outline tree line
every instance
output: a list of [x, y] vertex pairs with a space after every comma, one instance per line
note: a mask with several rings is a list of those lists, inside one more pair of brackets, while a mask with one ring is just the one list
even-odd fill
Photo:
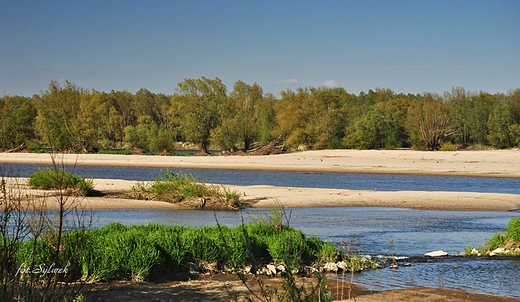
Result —
[[259, 85], [237, 81], [230, 92], [219, 78], [211, 79], [203, 77], [195, 79], [186, 79], [177, 85], [174, 95], [156, 94], [142, 88], [134, 94], [127, 91], [102, 92], [81, 88], [67, 80], [63, 85], [51, 80], [48, 90], [30, 97], [4, 95], [0, 100], [0, 149], [7, 150], [23, 145], [32, 150], [50, 147], [58, 150], [74, 152], [132, 148], [159, 153], [175, 151], [177, 141], [198, 144], [203, 153], [212, 148], [229, 151], [246, 150], [267, 144], [275, 138], [281, 138], [286, 148], [327, 149], [343, 148], [376, 149], [413, 148], [419, 150], [435, 150], [450, 148], [484, 147], [505, 148], [520, 147], [520, 88], [506, 93], [469, 92], [459, 86], [442, 95], [433, 93], [413, 94], [394, 93], [391, 89], [377, 89], [355, 95], [342, 88], [310, 87], [282, 91], [279, 97], [264, 92]]

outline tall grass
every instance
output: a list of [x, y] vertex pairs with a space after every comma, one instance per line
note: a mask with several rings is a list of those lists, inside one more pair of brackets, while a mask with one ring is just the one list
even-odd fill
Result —
[[[61, 265], [69, 264], [68, 276], [74, 276], [78, 279], [94, 281], [121, 280], [154, 280], [158, 273], [171, 272], [183, 272], [185, 264], [191, 262], [195, 263], [208, 262], [229, 271], [251, 265], [256, 261], [266, 264], [272, 262], [285, 264], [289, 267], [295, 268], [321, 261], [321, 255], [330, 254], [333, 248], [330, 244], [315, 237], [307, 237], [300, 231], [287, 227], [274, 232], [273, 226], [262, 223], [252, 223], [232, 228], [221, 226], [195, 228], [178, 226], [165, 226], [156, 224], [125, 226], [119, 223], [112, 223], [97, 230], [83, 231], [82, 237], [73, 231], [64, 234], [61, 247], [60, 260]], [[28, 255], [34, 253], [33, 259], [37, 263], [49, 263], [52, 259], [54, 249], [46, 236], [38, 239], [21, 243], [17, 261], [27, 260]], [[77, 249], [79, 243], [82, 249]]]
[[85, 194], [94, 188], [93, 179], [86, 179], [62, 169], [46, 168], [41, 168], [29, 175], [29, 185], [33, 188], [47, 190], [56, 189], [73, 190], [83, 194]]
[[[491, 236], [486, 242], [485, 246], [476, 249], [479, 254], [486, 254], [498, 248], [505, 248], [509, 250], [505, 255], [517, 256], [520, 255], [520, 217], [511, 219], [507, 226], [504, 233], [496, 233]], [[474, 247], [466, 247], [463, 253], [465, 255], [470, 256], [474, 255]]]
[[201, 198], [215, 198], [221, 202], [239, 207], [239, 198], [240, 194], [236, 191], [230, 190], [223, 186], [207, 184], [201, 182], [192, 175], [180, 172], [176, 174], [170, 170], [161, 171], [161, 176], [157, 177], [152, 183], [146, 183], [140, 182], [136, 184], [131, 188], [130, 197], [134, 198], [143, 199], [157, 200], [175, 203], [188, 199]]

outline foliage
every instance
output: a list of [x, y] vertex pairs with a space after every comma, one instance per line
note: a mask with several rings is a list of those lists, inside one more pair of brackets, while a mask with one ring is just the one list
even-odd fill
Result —
[[[518, 250], [515, 249], [520, 245], [520, 217], [518, 217], [511, 219], [505, 230], [505, 234], [497, 233], [487, 240], [485, 245], [483, 248], [477, 249], [481, 253], [487, 253], [497, 248], [504, 248], [514, 247], [506, 254], [513, 256], [518, 256]], [[467, 255], [472, 255], [473, 247], [466, 247], [464, 254]]]
[[517, 242], [520, 242], [520, 217], [516, 217], [510, 221], [506, 229], [506, 236], [512, 239]]
[[506, 239], [504, 235], [499, 233], [496, 233], [489, 239], [487, 241], [484, 249], [488, 251], [491, 251], [502, 246], [503, 246], [504, 243]]
[[369, 111], [357, 119], [353, 125], [347, 128], [345, 138], [343, 139], [343, 143], [347, 148], [370, 149], [378, 149], [383, 148], [390, 149], [398, 147], [399, 134], [395, 121], [380, 110], [375, 109]]
[[161, 171], [161, 176], [156, 178], [154, 182], [148, 184], [142, 183], [138, 183], [131, 188], [132, 192], [131, 193], [132, 196], [144, 196], [149, 199], [171, 202], [179, 202], [185, 198], [196, 197], [214, 197], [221, 198], [227, 201], [238, 201], [239, 193], [225, 188], [226, 187], [215, 185], [209, 185], [198, 181], [194, 176], [180, 172], [175, 174], [172, 170]]
[[183, 135], [192, 142], [200, 144], [202, 153], [206, 153], [209, 147], [211, 130], [219, 126], [222, 121], [222, 116], [227, 108], [226, 104], [228, 101], [226, 87], [219, 78], [211, 79], [202, 77], [199, 79], [186, 79], [177, 86], [178, 99], [184, 114], [180, 121], [182, 128]]
[[29, 144], [35, 137], [35, 132], [34, 125], [37, 112], [33, 104], [29, 98], [21, 97], [14, 97], [6, 96], [0, 99], [0, 116], [2, 117], [0, 120], [0, 149], [9, 149], [17, 147], [23, 144]]
[[72, 189], [84, 194], [93, 189], [94, 188], [93, 179], [86, 179], [79, 176], [73, 174], [65, 170], [56, 169], [52, 168], [41, 168], [34, 172], [29, 175], [29, 185], [33, 188], [46, 190], [57, 189], [61, 189], [65, 190]]
[[450, 142], [447, 142], [440, 145], [439, 151], [456, 151], [458, 150], [458, 146], [457, 145]]
[[511, 106], [504, 104], [500, 104], [495, 107], [490, 116], [488, 124], [489, 132], [488, 138], [490, 142], [493, 147], [502, 148], [509, 148], [514, 146], [515, 139], [514, 136], [515, 136], [514, 131], [511, 131], [510, 127], [513, 126], [513, 114]]
[[230, 93], [219, 78], [186, 79], [177, 85], [174, 95], [155, 94], [144, 88], [133, 94], [127, 91], [100, 92], [79, 87], [67, 80], [62, 83], [51, 81], [47, 90], [30, 98], [18, 96], [5, 96], [0, 98], [0, 150], [26, 148], [30, 151], [52, 146], [56, 151], [87, 152], [134, 147], [143, 151], [164, 154], [175, 150], [175, 142], [188, 142], [201, 145], [201, 153], [206, 153], [209, 147], [224, 150], [248, 150], [266, 145], [275, 138], [281, 137], [288, 150], [304, 146], [313, 149], [336, 148], [414, 148], [422, 150], [437, 150], [448, 142], [468, 149], [474, 146], [509, 148], [520, 145], [520, 88], [504, 93], [469, 92], [461, 87], [455, 87], [441, 95], [429, 93], [417, 94], [398, 94], [389, 89], [378, 88], [354, 95], [342, 88], [312, 87], [281, 91], [279, 98], [269, 93], [265, 94], [259, 85], [237, 81]]
[[414, 145], [417, 149], [438, 150], [442, 142], [453, 133], [450, 124], [450, 114], [451, 108], [448, 103], [444, 102], [438, 95], [426, 94], [420, 102], [416, 102], [409, 110], [407, 124], [407, 129], [411, 136], [412, 145]]

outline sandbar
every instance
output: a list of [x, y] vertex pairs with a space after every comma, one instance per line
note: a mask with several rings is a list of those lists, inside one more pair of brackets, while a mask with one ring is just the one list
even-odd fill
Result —
[[[79, 154], [56, 155], [56, 161], [60, 163], [81, 165], [167, 168], [184, 169], [223, 169], [246, 170], [320, 172], [355, 173], [375, 173], [425, 175], [472, 176], [491, 177], [511, 177], [520, 178], [520, 150], [506, 150], [452, 151], [441, 152], [402, 150], [324, 150], [308, 151], [262, 156], [247, 155], [217, 156], [157, 156], [135, 155]], [[37, 164], [46, 165], [51, 164], [51, 156], [47, 154], [23, 153], [0, 153], [0, 165], [17, 164]]]
[[[55, 159], [58, 164], [74, 164], [80, 166], [109, 166], [148, 167], [182, 169], [218, 169], [317, 172], [342, 173], [367, 173], [490, 177], [503, 177], [520, 178], [520, 150], [497, 150], [434, 152], [403, 150], [318, 150], [263, 156], [240, 155], [236, 156], [155, 156], [133, 155], [75, 154], [56, 155]], [[282, 206], [289, 208], [298, 207], [385, 207], [438, 210], [513, 211], [520, 209], [520, 195], [513, 194], [415, 191], [384, 192], [380, 191], [284, 187], [277, 186], [258, 185], [254, 186], [226, 186], [242, 194], [241, 200], [254, 207], [267, 208]], [[96, 190], [109, 194], [104, 197], [86, 197], [85, 204], [95, 209], [139, 209], [143, 208], [168, 209], [183, 209], [178, 205], [158, 201], [138, 200], [111, 197], [111, 193], [123, 192], [130, 189], [135, 182], [115, 179], [95, 179]], [[14, 164], [28, 164], [47, 165], [52, 163], [50, 154], [14, 153], [0, 153], [0, 166], [7, 166]]]

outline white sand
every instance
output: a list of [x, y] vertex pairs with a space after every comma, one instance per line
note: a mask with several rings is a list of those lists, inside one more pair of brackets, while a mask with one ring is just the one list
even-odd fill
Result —
[[[57, 163], [84, 165], [121, 166], [172, 168], [228, 169], [286, 171], [372, 173], [458, 175], [497, 177], [520, 177], [520, 150], [458, 151], [452, 152], [436, 152], [401, 150], [319, 150], [264, 156], [154, 156], [132, 155], [70, 154], [57, 156]], [[50, 154], [13, 153], [0, 153], [0, 165], [17, 163], [50, 164], [51, 160]]]

